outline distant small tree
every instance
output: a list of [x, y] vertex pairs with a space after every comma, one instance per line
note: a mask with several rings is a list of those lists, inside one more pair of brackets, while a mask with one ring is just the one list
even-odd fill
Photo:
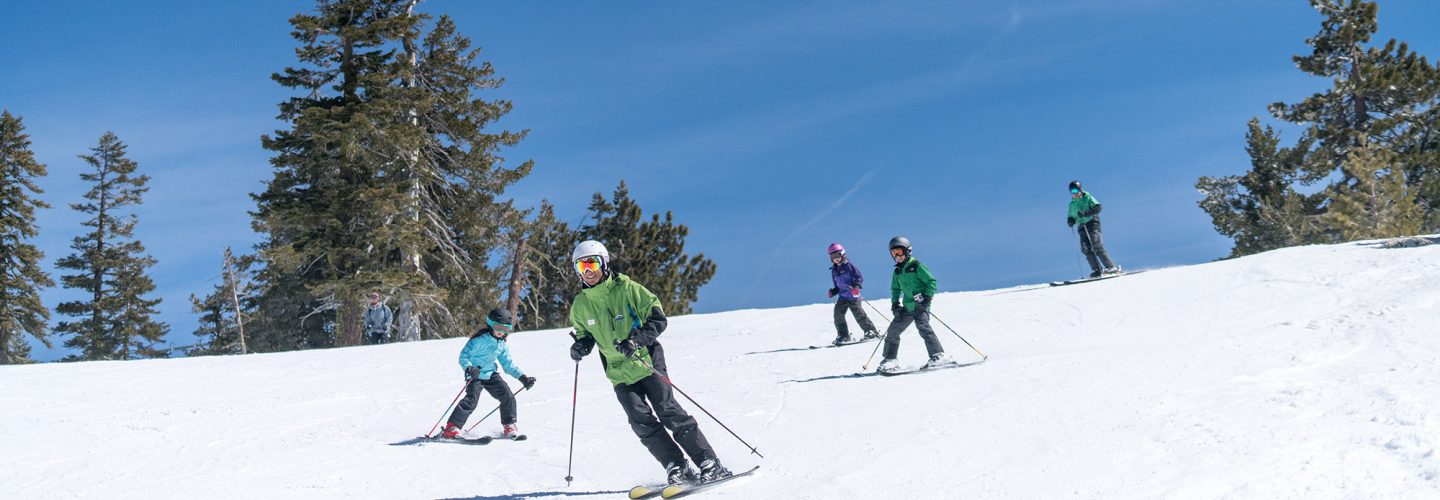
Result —
[[1343, 165], [1346, 175], [1355, 181], [1332, 186], [1332, 204], [1324, 219], [1327, 225], [1339, 231], [1345, 240], [1385, 238], [1420, 234], [1424, 219], [1424, 208], [1416, 202], [1418, 188], [1407, 183], [1405, 173], [1395, 162], [1396, 154], [1368, 144], [1349, 152]]
[[200, 321], [194, 334], [201, 340], [188, 354], [192, 355], [223, 354], [244, 354], [248, 352], [246, 336], [246, 321], [253, 316], [254, 288], [250, 267], [254, 261], [253, 257], [236, 258], [228, 246], [224, 251], [221, 275], [221, 283], [215, 286], [211, 293], [202, 298], [191, 295], [192, 312], [200, 313]]
[[600, 193], [594, 194], [590, 207], [591, 223], [580, 230], [583, 239], [595, 239], [605, 244], [614, 265], [657, 295], [666, 313], [674, 315], [689, 314], [692, 305], [698, 298], [698, 290], [715, 275], [717, 265], [702, 254], [691, 256], [685, 253], [685, 239], [688, 235], [688, 226], [674, 223], [672, 213], [667, 211], [663, 217], [655, 213], [646, 222], [641, 207], [630, 198], [627, 185], [622, 180], [609, 201]]
[[37, 236], [36, 210], [50, 206], [35, 197], [44, 191], [36, 185], [35, 179], [47, 175], [46, 166], [35, 160], [21, 119], [4, 110], [0, 115], [0, 365], [30, 362], [31, 347], [25, 337], [36, 339], [47, 347], [52, 346], [48, 336], [49, 313], [40, 300], [39, 290], [55, 285], [40, 264], [44, 257], [44, 253], [28, 241]]
[[168, 331], [168, 325], [154, 320], [160, 299], [146, 299], [146, 295], [154, 291], [156, 285], [144, 272], [157, 261], [146, 254], [141, 242], [132, 237], [138, 220], [135, 215], [124, 212], [125, 208], [141, 204], [149, 177], [144, 175], [134, 175], [137, 164], [125, 157], [126, 147], [114, 133], [106, 132], [91, 154], [80, 156], [94, 171], [82, 174], [81, 179], [93, 185], [84, 197], [89, 201], [70, 205], [74, 210], [93, 216], [82, 224], [92, 230], [74, 238], [71, 248], [76, 252], [59, 260], [56, 267], [76, 272], [62, 277], [63, 286], [87, 293], [87, 299], [61, 303], [56, 309], [59, 314], [79, 320], [59, 322], [54, 331], [70, 336], [64, 346], [81, 351], [71, 359], [94, 360], [168, 356], [168, 351], [154, 347]]

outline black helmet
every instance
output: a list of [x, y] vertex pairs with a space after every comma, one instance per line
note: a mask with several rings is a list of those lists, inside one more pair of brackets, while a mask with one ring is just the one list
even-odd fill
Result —
[[488, 322], [509, 325], [514, 325], [513, 317], [507, 309], [499, 308], [494, 308], [488, 313], [487, 318]]
[[896, 236], [890, 240], [888, 248], [892, 250], [896, 248], [903, 248], [908, 256], [912, 249], [910, 241], [905, 236]]
[[1078, 191], [1083, 190], [1082, 186], [1080, 181], [1074, 180], [1069, 183], [1068, 189], [1074, 191]]

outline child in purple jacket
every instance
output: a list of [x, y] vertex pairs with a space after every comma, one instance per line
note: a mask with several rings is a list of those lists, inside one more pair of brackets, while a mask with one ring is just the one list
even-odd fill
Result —
[[834, 287], [827, 292], [830, 298], [839, 296], [834, 309], [834, 321], [838, 335], [832, 344], [836, 346], [856, 342], [849, 334], [845, 313], [848, 308], [864, 332], [863, 340], [878, 338], [879, 333], [862, 308], [860, 291], [863, 281], [862, 273], [848, 260], [844, 247], [838, 243], [833, 243], [827, 248], [832, 265], [830, 269]]

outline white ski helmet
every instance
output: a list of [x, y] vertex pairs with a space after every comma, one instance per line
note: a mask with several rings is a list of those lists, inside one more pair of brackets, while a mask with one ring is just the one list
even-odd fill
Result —
[[578, 244], [572, 252], [572, 263], [583, 257], [596, 256], [600, 257], [602, 264], [602, 268], [608, 268], [610, 257], [608, 252], [604, 245], [597, 241], [593, 240], [587, 240]]

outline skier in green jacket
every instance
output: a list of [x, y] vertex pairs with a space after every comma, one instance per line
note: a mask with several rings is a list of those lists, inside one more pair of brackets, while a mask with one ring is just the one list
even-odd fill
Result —
[[1080, 226], [1078, 232], [1082, 251], [1092, 269], [1091, 278], [1096, 278], [1104, 274], [1117, 274], [1122, 272], [1121, 268], [1113, 263], [1104, 247], [1099, 216], [1102, 206], [1091, 194], [1083, 189], [1080, 181], [1076, 180], [1069, 183], [1071, 198], [1068, 206], [1067, 223], [1070, 227]]
[[913, 257], [911, 244], [907, 237], [898, 236], [890, 240], [889, 249], [892, 258], [896, 263], [891, 285], [892, 297], [891, 309], [894, 317], [886, 332], [883, 360], [876, 370], [883, 372], [893, 372], [902, 370], [896, 359], [898, 353], [901, 333], [913, 322], [925, 343], [930, 358], [924, 367], [928, 368], [955, 362], [945, 352], [929, 322], [931, 301], [937, 290], [936, 280], [926, 266]]
[[[578, 361], [599, 345], [601, 362], [633, 430], [650, 453], [665, 467], [669, 484], [720, 479], [732, 475], [721, 463], [694, 419], [674, 400], [671, 386], [656, 373], [665, 374], [666, 368], [663, 349], [657, 338], [668, 326], [660, 302], [654, 294], [625, 275], [610, 270], [608, 252], [601, 242], [590, 240], [579, 243], [572, 253], [572, 262], [582, 282], [582, 291], [573, 301], [569, 317], [575, 332], [575, 341], [570, 349], [572, 359]], [[698, 473], [685, 461], [686, 454], [701, 468]]]

